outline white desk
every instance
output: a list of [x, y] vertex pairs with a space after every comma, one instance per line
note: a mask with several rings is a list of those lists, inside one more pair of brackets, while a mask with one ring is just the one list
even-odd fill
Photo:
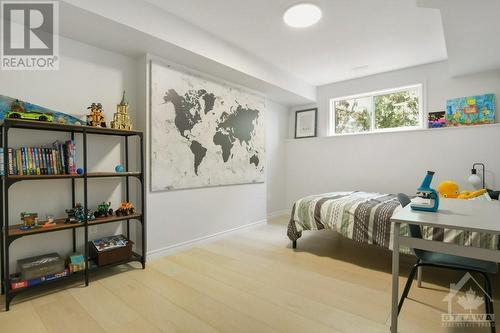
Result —
[[391, 323], [391, 332], [396, 333], [398, 322], [398, 306], [399, 296], [398, 287], [399, 265], [399, 251], [400, 245], [414, 248], [496, 262], [500, 262], [500, 251], [458, 245], [436, 241], [399, 236], [401, 223], [437, 227], [448, 229], [455, 229], [495, 234], [500, 234], [500, 204], [495, 201], [480, 201], [452, 199], [440, 199], [440, 207], [437, 213], [430, 212], [412, 211], [409, 205], [392, 216], [391, 221], [394, 225], [392, 267], [392, 300]]

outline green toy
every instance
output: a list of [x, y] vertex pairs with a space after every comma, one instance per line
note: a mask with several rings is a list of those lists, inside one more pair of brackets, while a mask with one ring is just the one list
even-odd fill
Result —
[[53, 122], [54, 118], [51, 113], [33, 110], [25, 110], [23, 103], [17, 100], [11, 104], [11, 110], [6, 114], [6, 118], [16, 119], [33, 120], [38, 121]]
[[53, 122], [53, 117], [51, 114], [33, 111], [21, 113], [13, 112], [8, 112], [7, 114], [7, 118], [17, 119], [32, 120], [38, 121]]
[[113, 214], [113, 209], [110, 208], [111, 204], [111, 202], [105, 203], [107, 202], [102, 202], [104, 203], [99, 204], [96, 211], [95, 211], [94, 215], [96, 218], [101, 217], [105, 217], [112, 216]]

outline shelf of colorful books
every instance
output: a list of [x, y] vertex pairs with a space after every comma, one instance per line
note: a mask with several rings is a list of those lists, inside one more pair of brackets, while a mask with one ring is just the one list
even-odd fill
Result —
[[[77, 217], [83, 215], [81, 206], [77, 215], [74, 209], [68, 213], [69, 217], [56, 218], [50, 223], [28, 219], [23, 215], [25, 224], [20, 224], [21, 220], [14, 225], [7, 223], [11, 218], [8, 211], [9, 191], [12, 185], [18, 182], [28, 180], [47, 180], [72, 179], [71, 189], [72, 205], [76, 207], [76, 190], [83, 190], [84, 202], [88, 204], [88, 188], [93, 181], [86, 182], [87, 179], [114, 178], [122, 178], [127, 184], [122, 200], [130, 201], [130, 177], [135, 177], [142, 183], [141, 190], [140, 207], [145, 208], [144, 163], [144, 137], [141, 131], [125, 130], [46, 122], [15, 119], [4, 119], [0, 124], [2, 134], [0, 152], [0, 178], [3, 199], [7, 205], [4, 214], [0, 218], [0, 227], [2, 239], [1, 260], [5, 297], [5, 310], [8, 311], [10, 303], [15, 295], [24, 291], [77, 277], [81, 277], [89, 285], [89, 271], [140, 261], [142, 268], [145, 268], [146, 218], [141, 213], [119, 216], [114, 212], [112, 216], [101, 217], [78, 223]], [[22, 237], [67, 230], [73, 234], [73, 252], [76, 252], [77, 244], [76, 229], [80, 229], [87, 244], [83, 247], [82, 262], [87, 259], [89, 264], [82, 271], [74, 272], [75, 268], [70, 264], [71, 271], [67, 269], [63, 272], [31, 280], [21, 280], [22, 274], [10, 274], [9, 267], [11, 260], [9, 248], [14, 241]], [[120, 160], [127, 167], [129, 163], [129, 137], [137, 135], [137, 139], [132, 140], [134, 145], [138, 143], [140, 162], [138, 166], [141, 171], [119, 172], [88, 172], [87, 157], [92, 148], [87, 143], [88, 134], [119, 136], [125, 138], [119, 142], [125, 145], [125, 157]], [[131, 244], [124, 255], [113, 260], [109, 254], [96, 256], [94, 261], [89, 259], [89, 226], [126, 221], [127, 238], [130, 234], [130, 220], [138, 221], [142, 230], [139, 250], [140, 254], [132, 251], [134, 242], [130, 240]], [[71, 134], [70, 138], [64, 140], [38, 144], [34, 146], [12, 146], [9, 135], [11, 129], [46, 131], [54, 131]], [[126, 202], [121, 204], [118, 213], [134, 211], [123, 207], [132, 203]], [[105, 204], [99, 206], [99, 215], [102, 216]], [[116, 170], [129, 170], [120, 165]], [[77, 161], [78, 155], [83, 155], [83, 159]], [[77, 223], [65, 223], [68, 219]], [[33, 223], [37, 226], [27, 227]], [[77, 154], [77, 143], [80, 153]], [[104, 211], [110, 211], [108, 206]]]

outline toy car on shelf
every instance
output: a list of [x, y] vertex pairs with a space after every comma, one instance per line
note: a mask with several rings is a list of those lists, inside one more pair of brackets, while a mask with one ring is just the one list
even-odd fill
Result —
[[65, 221], [65, 223], [75, 224], [78, 223], [83, 223], [85, 220], [85, 215], [87, 216], [87, 221], [90, 221], [95, 219], [94, 213], [89, 209], [87, 209], [86, 215], [83, 206], [79, 203], [77, 203], [74, 208], [70, 209], [66, 209], [66, 212], [68, 216]]
[[51, 114], [53, 113], [32, 110], [27, 112], [22, 102], [17, 99], [10, 105], [10, 110], [5, 116], [5, 118], [17, 119], [34, 120], [52, 122], [54, 121], [54, 116]]
[[33, 120], [38, 121], [53, 122], [54, 118], [52, 114], [50, 113], [38, 111], [26, 111], [22, 103], [18, 100], [17, 100], [11, 104], [11, 110], [6, 114], [6, 118], [16, 119]]
[[53, 121], [53, 117], [51, 114], [47, 113], [40, 112], [34, 111], [29, 111], [20, 113], [16, 112], [8, 112], [7, 115], [8, 118], [15, 119], [33, 120], [40, 121], [51, 122]]
[[96, 218], [103, 217], [113, 216], [113, 209], [110, 208], [111, 204], [111, 202], [105, 203], [107, 202], [102, 202], [102, 203], [98, 205], [97, 209], [94, 213], [94, 215]]
[[116, 216], [126, 216], [130, 215], [135, 214], [135, 209], [131, 202], [122, 202], [119, 208], [115, 210], [115, 211]]

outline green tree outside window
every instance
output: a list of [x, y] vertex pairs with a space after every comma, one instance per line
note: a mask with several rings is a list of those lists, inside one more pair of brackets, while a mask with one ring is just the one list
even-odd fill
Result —
[[404, 127], [413, 127], [418, 126], [420, 122], [419, 119], [420, 112], [419, 111], [419, 103], [416, 91], [408, 90], [374, 97], [375, 111], [375, 127], [378, 129], [382, 129]]

